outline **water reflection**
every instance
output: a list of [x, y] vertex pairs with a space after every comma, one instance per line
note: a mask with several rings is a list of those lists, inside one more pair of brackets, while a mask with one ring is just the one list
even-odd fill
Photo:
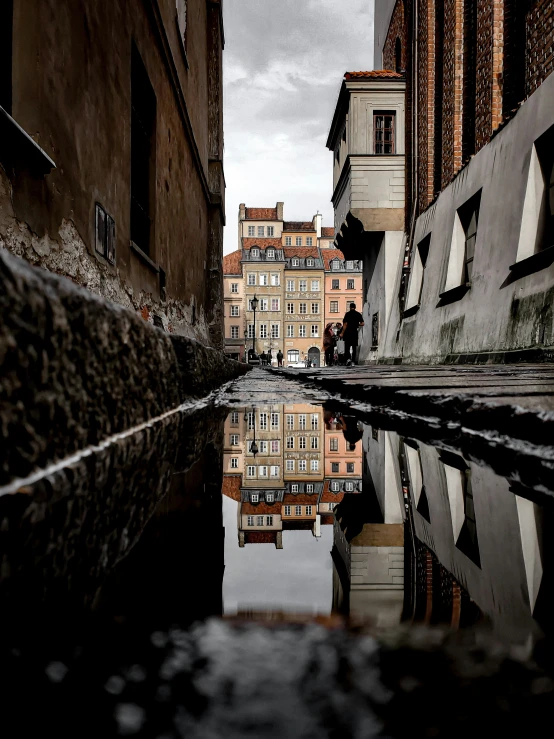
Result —
[[226, 614], [297, 613], [339, 614], [368, 621], [376, 627], [390, 627], [403, 621], [445, 625], [454, 629], [478, 623], [487, 624], [498, 637], [511, 643], [525, 643], [537, 630], [537, 623], [546, 631], [552, 613], [549, 556], [550, 546], [544, 534], [552, 513], [548, 496], [534, 500], [525, 489], [466, 458], [456, 451], [433, 446], [359, 422], [354, 415], [307, 404], [273, 404], [234, 409], [226, 419], [224, 462], [224, 519], [226, 530], [226, 568], [224, 582], [224, 610]]

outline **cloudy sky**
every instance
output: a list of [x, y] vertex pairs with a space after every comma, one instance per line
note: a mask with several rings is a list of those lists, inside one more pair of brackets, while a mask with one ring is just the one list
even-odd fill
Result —
[[344, 72], [372, 68], [373, 52], [373, 0], [225, 0], [224, 7], [226, 45], [224, 53], [225, 105], [225, 159], [227, 226], [225, 230], [225, 254], [237, 248], [237, 216], [239, 203], [244, 202], [250, 206], [271, 207], [279, 200], [285, 201], [285, 219], [290, 220], [309, 220], [319, 210], [324, 216], [324, 225], [333, 225], [333, 214], [330, 200], [332, 188], [332, 156], [325, 145], [341, 82]]

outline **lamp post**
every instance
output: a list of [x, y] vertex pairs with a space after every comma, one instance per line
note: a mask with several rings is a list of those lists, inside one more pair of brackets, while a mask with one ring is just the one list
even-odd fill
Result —
[[253, 344], [252, 349], [254, 355], [255, 353], [255, 346], [256, 324], [256, 312], [258, 305], [258, 300], [256, 294], [250, 301], [252, 309], [254, 314], [253, 319]]
[[[259, 450], [256, 441], [256, 422], [255, 409], [253, 405], [251, 411], [253, 423], [254, 438], [250, 445], [250, 450], [255, 458]], [[245, 411], [244, 420], [247, 421], [248, 419], [248, 412]]]

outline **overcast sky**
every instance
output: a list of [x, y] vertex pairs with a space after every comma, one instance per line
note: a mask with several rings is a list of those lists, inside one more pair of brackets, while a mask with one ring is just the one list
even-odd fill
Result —
[[318, 210], [324, 215], [324, 225], [333, 225], [332, 195], [332, 156], [325, 145], [342, 78], [345, 72], [372, 69], [373, 51], [373, 0], [225, 0], [224, 11], [226, 45], [224, 53], [225, 135], [225, 161], [227, 226], [225, 230], [225, 254], [237, 248], [238, 203], [245, 202], [247, 206], [272, 207], [279, 200], [285, 201], [285, 220], [310, 220]]

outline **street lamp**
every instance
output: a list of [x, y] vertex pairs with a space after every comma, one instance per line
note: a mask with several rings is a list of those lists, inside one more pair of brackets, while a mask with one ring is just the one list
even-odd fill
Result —
[[254, 355], [255, 353], [255, 346], [256, 324], [256, 312], [258, 305], [258, 300], [256, 294], [250, 301], [252, 309], [254, 314], [253, 319], [253, 344], [252, 349]]
[[[253, 405], [251, 411], [253, 423], [254, 438], [250, 445], [250, 450], [255, 458], [259, 450], [256, 441], [256, 420], [255, 409]], [[245, 415], [246, 418], [246, 412]]]

